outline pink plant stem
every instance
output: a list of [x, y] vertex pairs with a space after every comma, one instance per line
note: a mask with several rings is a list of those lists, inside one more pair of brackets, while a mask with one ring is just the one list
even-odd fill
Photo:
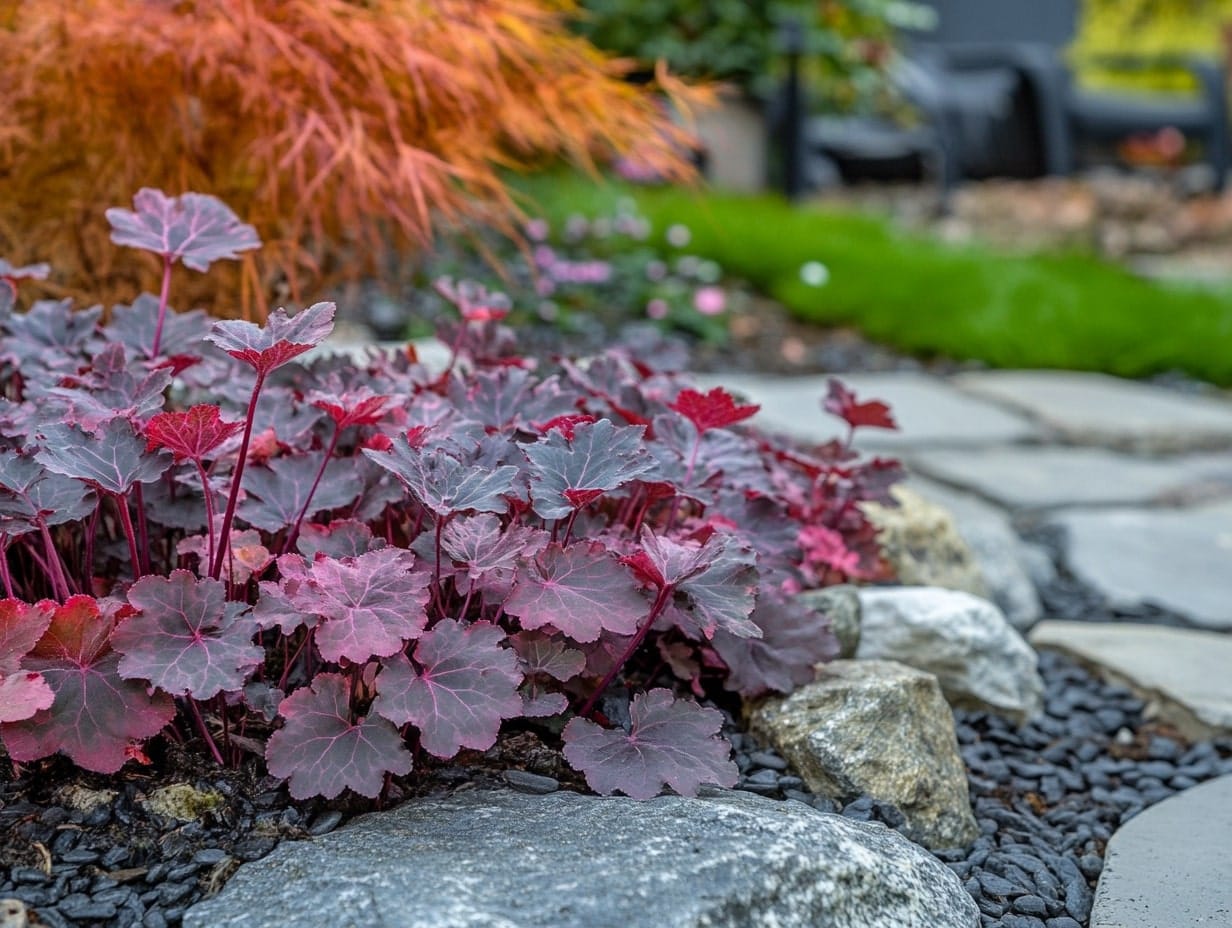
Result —
[[45, 519], [39, 517], [36, 522], [41, 535], [45, 551], [50, 579], [58, 597], [64, 602], [71, 594], [61, 561]]
[[195, 700], [190, 697], [186, 697], [190, 712], [198, 728], [205, 740], [215, 761], [221, 766], [225, 766], [224, 760], [215, 741], [209, 732]]
[[143, 489], [141, 484], [136, 484], [133, 488], [133, 500], [137, 513], [137, 519], [136, 524], [139, 542], [139, 551], [143, 559], [142, 567], [143, 573], [150, 574], [150, 550], [147, 520], [144, 503]]
[[96, 505], [85, 530], [83, 561], [83, 589], [90, 590], [92, 586], [94, 549], [98, 523], [101, 517], [101, 501]]
[[657, 619], [664, 609], [674, 590], [673, 586], [669, 584], [661, 589], [645, 621], [619, 658], [613, 665], [577, 713], [579, 717], [585, 718], [590, 714], [599, 698], [617, 676], [627, 662], [642, 644]]
[[215, 516], [212, 492], [207, 473], [201, 461], [196, 459], [195, 464], [202, 483], [205, 505], [207, 522], [208, 544], [207, 568], [213, 564], [216, 549]]
[[128, 543], [133, 569], [134, 579], [140, 579], [143, 574], [142, 567], [136, 532], [128, 508], [127, 497], [121, 494], [115, 494], [112, 498], [114, 499]]
[[162, 334], [169, 301], [169, 293], [171, 281], [172, 261], [171, 255], [163, 255], [163, 274], [157, 320], [150, 355], [152, 359], [159, 355]]
[[247, 410], [245, 427], [236, 465], [232, 477], [231, 487], [221, 529], [219, 535], [219, 547], [210, 569], [210, 578], [219, 579], [222, 569], [224, 552], [230, 551], [229, 536], [233, 521], [252, 433], [257, 402], [265, 379], [265, 374], [259, 370]]
[[11, 574], [9, 568], [7, 557], [8, 558], [9, 539], [7, 534], [0, 533], [0, 581], [2, 581], [6, 595], [10, 599], [15, 597]]
[[303, 521], [309, 511], [309, 507], [322, 479], [335, 450], [341, 434], [341, 428], [336, 426], [333, 435], [306, 499], [281, 547], [280, 553], [285, 553], [292, 548], [298, 536]]

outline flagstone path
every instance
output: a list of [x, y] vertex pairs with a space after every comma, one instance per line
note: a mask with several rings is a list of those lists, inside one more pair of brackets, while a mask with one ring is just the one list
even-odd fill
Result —
[[[961, 533], [984, 539], [993, 525], [1005, 551], [1005, 526], [1035, 524], [1061, 532], [1063, 568], [1118, 609], [1144, 615], [1163, 610], [1176, 626], [1044, 621], [1030, 636], [1036, 647], [1064, 651], [1140, 692], [1157, 715], [1196, 736], [1232, 733], [1232, 396], [1212, 391], [1191, 393], [1094, 374], [1038, 371], [987, 371], [942, 378], [915, 373], [843, 376], [861, 399], [883, 399], [891, 405], [902, 431], [860, 436], [864, 450], [897, 455], [908, 465], [916, 491], [951, 510]], [[1113, 839], [1090, 928], [1186, 928], [1191, 925], [1232, 925], [1232, 831], [1228, 820], [1232, 782], [1227, 777], [1181, 794], [1132, 819]], [[840, 433], [836, 420], [820, 411], [826, 378], [710, 377], [700, 378], [705, 386], [722, 385], [763, 406], [753, 424], [804, 440], [825, 441]]]

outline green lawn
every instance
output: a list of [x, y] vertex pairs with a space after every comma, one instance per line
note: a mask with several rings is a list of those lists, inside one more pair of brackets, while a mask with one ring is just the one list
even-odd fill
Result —
[[[982, 360], [994, 366], [1084, 369], [1135, 377], [1175, 369], [1223, 385], [1232, 385], [1232, 288], [1223, 291], [1155, 284], [1099, 259], [1079, 254], [1012, 256], [973, 246], [950, 246], [926, 237], [899, 232], [881, 218], [790, 206], [780, 199], [600, 183], [571, 175], [550, 175], [519, 182], [547, 218], [559, 220], [573, 211], [593, 215], [610, 210], [621, 196], [633, 196], [661, 238], [668, 225], [680, 222], [692, 231], [688, 251], [719, 261], [725, 269], [780, 301], [802, 319], [854, 325], [870, 337], [910, 352]], [[827, 284], [812, 287], [801, 278], [802, 266], [818, 261], [830, 272]]]

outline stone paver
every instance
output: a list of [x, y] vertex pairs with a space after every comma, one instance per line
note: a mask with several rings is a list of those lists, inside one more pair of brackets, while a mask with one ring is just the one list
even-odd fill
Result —
[[1232, 494], [1232, 453], [1205, 453], [1166, 458], [1145, 458], [1097, 448], [1046, 447], [992, 447], [983, 449], [918, 451], [910, 454], [907, 460], [914, 470], [941, 481], [966, 488], [1011, 509], [1057, 507], [1071, 505], [1156, 504], [1162, 502]]
[[1109, 446], [1149, 452], [1232, 447], [1232, 402], [1205, 396], [1180, 394], [1165, 388], [1100, 374], [1056, 371], [982, 371], [956, 375], [951, 381], [973, 395], [990, 399], [1026, 413], [1073, 443]]
[[[864, 400], [880, 400], [889, 404], [901, 430], [894, 432], [877, 429], [861, 430], [857, 442], [863, 447], [891, 450], [908, 447], [965, 446], [990, 442], [1009, 443], [1034, 439], [1039, 431], [1023, 417], [959, 391], [938, 378], [914, 373], [840, 375], [839, 379]], [[740, 393], [763, 407], [753, 422], [765, 429], [816, 442], [840, 435], [844, 427], [836, 418], [822, 412], [819, 404], [827, 392], [827, 377], [785, 377], [777, 378], [714, 374], [696, 378], [703, 386], [721, 386]]]
[[1090, 928], [1210, 928], [1232, 925], [1232, 782], [1232, 776], [1224, 776], [1190, 789], [1144, 811], [1120, 828], [1110, 841], [1091, 916]]
[[1097, 669], [1105, 677], [1133, 688], [1148, 700], [1147, 714], [1174, 724], [1192, 738], [1205, 738], [1215, 734], [1232, 732], [1232, 635], [1144, 624], [1043, 621], [1035, 627], [1027, 638], [1035, 648], [1062, 651]]
[[1232, 631], [1232, 501], [1225, 501], [1181, 509], [1149, 510], [1131, 508], [1063, 511], [1053, 516], [1052, 523], [1063, 528], [1068, 538], [1067, 565], [1079, 579], [1101, 591], [1113, 604], [1131, 606], [1150, 601], [1187, 617], [1198, 626]]

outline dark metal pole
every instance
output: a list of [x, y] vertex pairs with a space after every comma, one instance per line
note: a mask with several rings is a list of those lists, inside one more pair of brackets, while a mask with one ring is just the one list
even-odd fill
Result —
[[804, 180], [803, 171], [804, 159], [803, 142], [804, 106], [803, 91], [800, 72], [800, 63], [804, 50], [804, 34], [802, 24], [794, 17], [788, 17], [781, 24], [778, 37], [780, 48], [786, 59], [787, 74], [783, 92], [783, 114], [780, 137], [783, 162], [783, 192], [789, 200], [796, 200], [804, 191]]

